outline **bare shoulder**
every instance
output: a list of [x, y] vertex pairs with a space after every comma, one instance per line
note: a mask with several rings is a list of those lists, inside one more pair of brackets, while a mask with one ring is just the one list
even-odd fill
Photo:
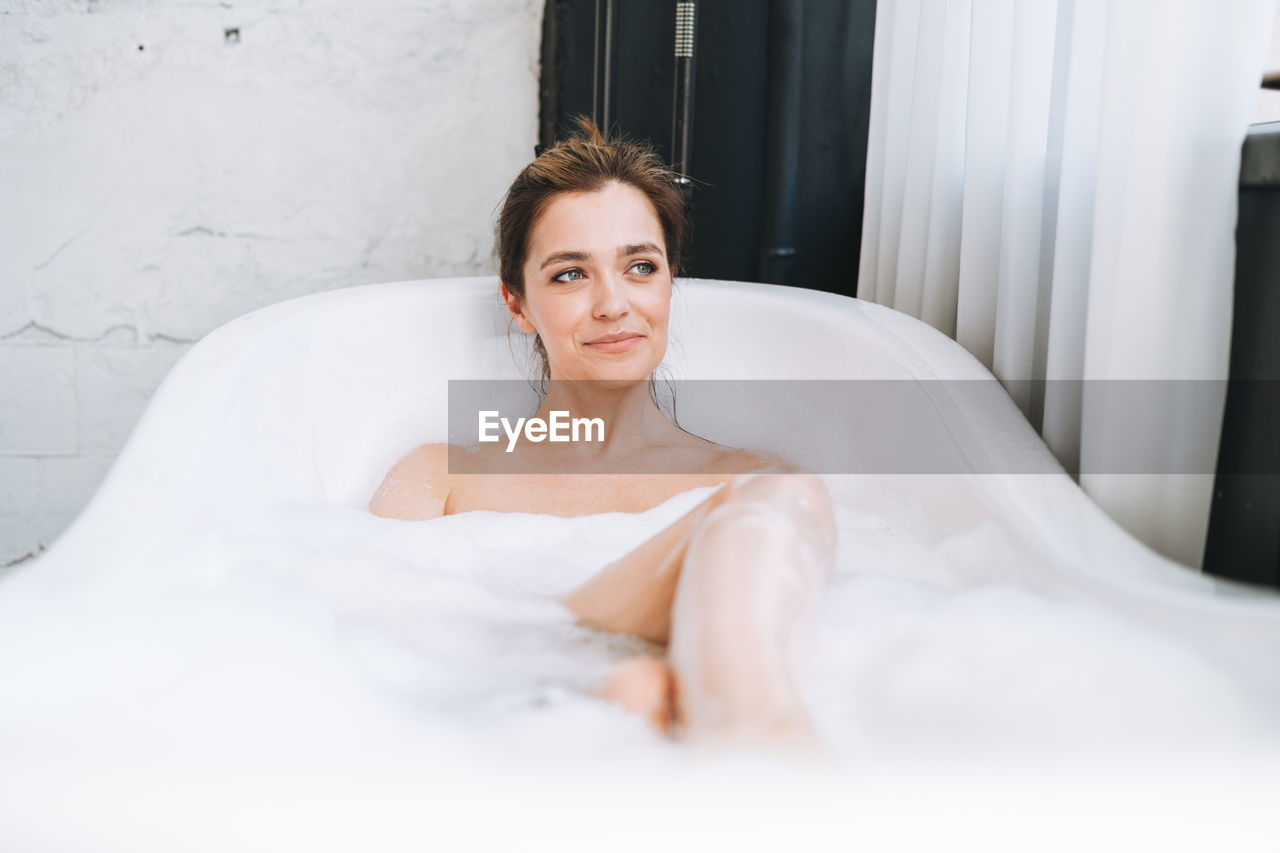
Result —
[[444, 514], [445, 505], [453, 484], [448, 471], [449, 445], [441, 443], [420, 446], [401, 459], [388, 473], [370, 501], [371, 513], [382, 517], [411, 520], [424, 520], [438, 517]]
[[781, 461], [766, 455], [745, 449], [729, 448], [725, 447], [720, 450], [716, 463], [717, 470], [734, 475], [754, 472], [764, 469], [778, 467], [784, 465]]

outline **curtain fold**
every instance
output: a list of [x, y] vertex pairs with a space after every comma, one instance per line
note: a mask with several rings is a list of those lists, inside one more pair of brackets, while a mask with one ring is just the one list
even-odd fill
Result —
[[[1080, 484], [1113, 517], [1147, 544], [1185, 564], [1199, 566], [1206, 532], [1221, 401], [1199, 387], [1193, 401], [1167, 394], [1140, 419], [1107, 394], [1123, 394], [1122, 380], [1219, 380], [1227, 378], [1239, 157], [1267, 47], [1278, 0], [889, 0], [879, 0], [877, 14], [859, 296], [920, 317], [960, 342], [1000, 379], [1067, 469], [1080, 472]], [[1171, 473], [1142, 475], [1113, 473], [1101, 460], [1115, 458], [1116, 447], [1144, 436], [1157, 438]]]

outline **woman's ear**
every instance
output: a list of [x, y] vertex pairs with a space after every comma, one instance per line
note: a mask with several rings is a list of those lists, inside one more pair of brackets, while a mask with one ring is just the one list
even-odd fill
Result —
[[532, 334], [536, 331], [523, 312], [520, 298], [509, 290], [505, 282], [500, 282], [500, 293], [517, 326], [527, 334]]

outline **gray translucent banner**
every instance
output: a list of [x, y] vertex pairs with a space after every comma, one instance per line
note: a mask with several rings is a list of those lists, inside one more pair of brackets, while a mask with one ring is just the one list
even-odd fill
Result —
[[[976, 473], [1042, 474], [1055, 472], [1117, 474], [1280, 474], [1280, 430], [1259, 430], [1228, 436], [1219, 472], [1218, 438], [1226, 393], [1246, 402], [1259, 423], [1280, 424], [1280, 381], [1229, 382], [1186, 380], [1145, 380], [1002, 382], [976, 380], [661, 380], [651, 389], [661, 411], [684, 431], [726, 447], [741, 448], [818, 473], [937, 474]], [[736, 463], [726, 459], [718, 472], [715, 459], [679, 446], [637, 462], [612, 455], [615, 424], [569, 407], [539, 412], [544, 396], [527, 381], [449, 380], [450, 473], [728, 473]], [[1070, 437], [1061, 464], [1050, 454], [1022, 412]], [[597, 400], [611, 391], [586, 383], [563, 383], [550, 390], [552, 401]]]

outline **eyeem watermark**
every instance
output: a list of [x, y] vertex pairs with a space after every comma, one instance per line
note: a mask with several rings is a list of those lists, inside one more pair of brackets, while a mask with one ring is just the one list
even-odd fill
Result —
[[501, 436], [497, 431], [500, 426], [507, 439], [506, 452], [512, 453], [522, 433], [525, 440], [535, 443], [544, 441], [557, 442], [604, 441], [604, 421], [600, 418], [570, 417], [570, 412], [562, 410], [549, 411], [549, 421], [536, 417], [516, 419], [514, 425], [497, 410], [483, 410], [478, 413], [478, 441], [482, 443], [493, 443], [501, 441]]
[[[1178, 474], [1280, 475], [1280, 379], [1233, 382], [1213, 380], [1034, 380], [862, 380], [670, 380], [656, 385], [657, 406], [684, 431], [727, 448], [745, 448], [820, 474]], [[735, 455], [691, 452], [686, 444], [635, 456], [545, 452], [526, 454], [514, 452], [524, 439], [552, 452], [545, 442], [603, 441], [604, 425], [574, 428], [573, 412], [598, 411], [575, 402], [612, 390], [589, 384], [558, 386], [549, 412], [541, 408], [547, 399], [525, 380], [449, 380], [448, 443], [461, 449], [450, 457], [450, 474], [572, 472], [575, 465], [588, 464], [592, 473], [709, 473], [723, 460], [725, 474], [737, 472]], [[1079, 424], [1080, 449], [1058, 462], [1035, 433], [1038, 425], [1058, 422]], [[1235, 400], [1249, 413], [1248, 428], [1223, 427], [1224, 400]], [[483, 454], [472, 451], [500, 442], [508, 453]], [[612, 441], [619, 426], [611, 420], [607, 431]]]

